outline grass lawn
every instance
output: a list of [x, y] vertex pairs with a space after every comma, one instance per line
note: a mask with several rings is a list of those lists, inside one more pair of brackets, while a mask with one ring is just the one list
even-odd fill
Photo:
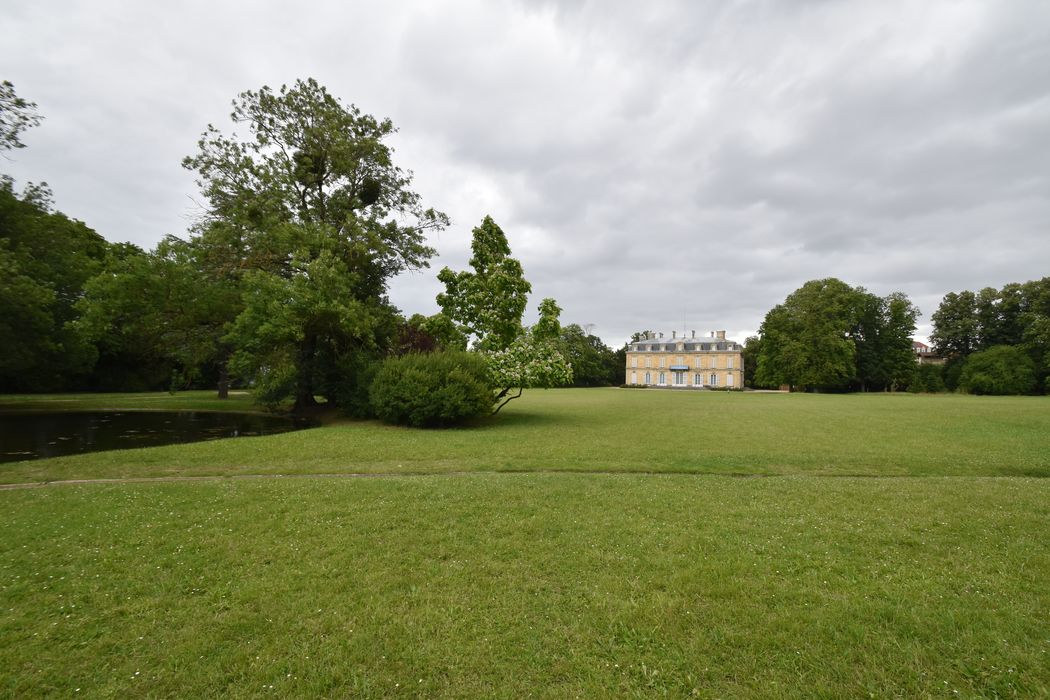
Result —
[[27, 411], [100, 410], [194, 410], [255, 412], [262, 410], [253, 401], [249, 392], [233, 390], [227, 400], [217, 399], [215, 391], [188, 391], [173, 393], [161, 392], [107, 393], [62, 394], [44, 394], [0, 395], [0, 420], [4, 411]]
[[767, 479], [674, 475], [479, 474], [371, 479], [301, 479], [74, 486], [8, 491], [0, 515], [0, 692], [6, 696], [301, 697], [417, 696], [494, 697], [749, 697], [1046, 697], [1050, 683], [1050, 481], [1025, 478], [863, 478], [791, 477]]
[[[1048, 697], [1050, 688], [1050, 484], [1050, 471], [1050, 399], [948, 396], [697, 394], [609, 389], [529, 392], [497, 418], [463, 430], [419, 431], [351, 421], [295, 433], [1, 465], [3, 482], [80, 478], [345, 472], [389, 474], [381, 478], [314, 477], [50, 486], [0, 491], [0, 696], [159, 697], [736, 697]], [[154, 395], [88, 398], [125, 409], [168, 400]], [[26, 406], [28, 399], [3, 397], [0, 407]], [[176, 395], [186, 408], [210, 397]]]
[[[469, 429], [426, 431], [352, 420], [316, 429], [271, 436], [89, 454], [0, 465], [0, 483], [86, 478], [292, 473], [428, 473], [507, 470], [629, 471], [781, 475], [1008, 475], [1050, 476], [1050, 400], [1045, 397], [982, 397], [964, 396], [755, 394], [606, 389], [530, 391], [497, 416]], [[116, 398], [90, 397], [91, 405], [163, 405], [172, 397], [155, 393], [144, 399], [119, 394]], [[184, 406], [221, 404], [207, 395], [180, 396]], [[9, 398], [0, 398], [0, 408], [20, 405]], [[232, 406], [251, 406], [246, 396]]]

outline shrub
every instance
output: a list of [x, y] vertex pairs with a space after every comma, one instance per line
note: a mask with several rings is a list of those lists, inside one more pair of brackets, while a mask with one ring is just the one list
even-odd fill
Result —
[[491, 411], [494, 401], [494, 395], [484, 358], [474, 353], [459, 351], [445, 351], [429, 354], [411, 354], [384, 360], [372, 382], [369, 394], [373, 412], [380, 419], [386, 422], [417, 427], [440, 427], [454, 425]]
[[960, 388], [969, 393], [995, 395], [1026, 394], [1032, 392], [1036, 385], [1035, 366], [1032, 360], [1023, 349], [1013, 346], [996, 346], [987, 350], [971, 354], [966, 361], [960, 377]]

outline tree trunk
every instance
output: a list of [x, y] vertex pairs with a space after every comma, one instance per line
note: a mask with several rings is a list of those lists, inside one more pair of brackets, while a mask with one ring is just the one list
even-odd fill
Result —
[[312, 387], [298, 387], [295, 402], [293, 408], [293, 412], [298, 412], [306, 408], [314, 407], [318, 405], [312, 391]]
[[298, 358], [298, 373], [296, 385], [296, 393], [293, 411], [298, 412], [304, 409], [317, 406], [313, 388], [313, 369], [314, 353], [316, 341], [312, 333], [307, 333], [299, 349]]
[[229, 393], [229, 372], [227, 363], [224, 359], [220, 365], [218, 382], [217, 387], [217, 399], [228, 399]]

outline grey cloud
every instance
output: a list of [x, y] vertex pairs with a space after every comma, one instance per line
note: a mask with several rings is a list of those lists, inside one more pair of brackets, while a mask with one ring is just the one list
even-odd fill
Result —
[[832, 275], [881, 293], [902, 289], [929, 315], [945, 292], [1043, 276], [1050, 256], [1050, 173], [1050, 5], [1043, 2], [756, 2], [658, 4], [579, 2], [409, 3], [388, 7], [322, 3], [294, 13], [283, 2], [256, 3], [249, 14], [231, 6], [192, 3], [179, 10], [123, 2], [7, 5], [0, 13], [13, 38], [0, 51], [21, 94], [38, 101], [48, 120], [4, 169], [19, 178], [51, 181], [59, 207], [109, 236], [152, 245], [164, 234], [184, 231], [194, 210], [192, 177], [178, 166], [208, 121], [226, 129], [230, 100], [241, 91], [313, 75], [340, 97], [397, 124], [398, 163], [413, 170], [426, 202], [449, 212], [456, 225], [432, 240], [439, 252], [431, 270], [395, 279], [390, 296], [405, 312], [433, 313], [437, 268], [467, 264], [470, 229], [489, 213], [503, 226], [534, 287], [530, 317], [539, 298], [553, 295], [565, 309], [564, 322], [595, 323], [597, 333], [613, 346], [640, 328], [754, 331], [767, 310], [808, 279]]

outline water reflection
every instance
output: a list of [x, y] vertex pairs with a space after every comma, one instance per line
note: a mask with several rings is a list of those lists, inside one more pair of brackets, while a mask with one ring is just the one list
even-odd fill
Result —
[[6, 462], [105, 450], [120, 449], [279, 433], [310, 427], [310, 423], [283, 417], [256, 414], [213, 412], [50, 412], [0, 413], [0, 462]]

